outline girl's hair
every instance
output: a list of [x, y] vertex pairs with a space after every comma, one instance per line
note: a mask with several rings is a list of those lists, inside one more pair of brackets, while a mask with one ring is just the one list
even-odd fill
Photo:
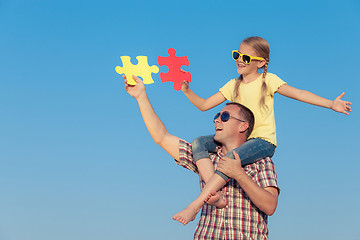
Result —
[[[258, 57], [263, 57], [266, 61], [266, 62], [262, 68], [264, 69], [262, 81], [261, 91], [262, 95], [261, 96], [260, 105], [266, 109], [267, 109], [267, 107], [265, 103], [265, 97], [267, 93], [267, 85], [265, 81], [268, 68], [269, 59], [270, 53], [270, 47], [268, 42], [264, 39], [260, 37], [254, 36], [256, 37], [249, 37], [243, 40], [243, 43], [253, 48], [258, 55]], [[237, 78], [236, 84], [234, 90], [234, 94], [235, 98], [238, 97], [238, 90], [240, 86], [241, 81], [243, 80], [243, 76], [241, 75]]]

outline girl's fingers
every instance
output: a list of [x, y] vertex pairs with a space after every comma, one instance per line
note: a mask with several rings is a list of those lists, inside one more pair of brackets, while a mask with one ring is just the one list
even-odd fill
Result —
[[339, 95], [341, 96], [337, 97], [341, 99], [345, 94], [345, 92], [344, 92], [341, 94]]

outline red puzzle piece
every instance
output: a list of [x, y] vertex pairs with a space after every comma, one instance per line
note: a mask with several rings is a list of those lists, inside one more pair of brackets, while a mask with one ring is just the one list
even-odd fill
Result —
[[158, 62], [159, 66], [163, 66], [164, 65], [168, 66], [169, 70], [167, 73], [160, 73], [160, 77], [162, 82], [173, 82], [173, 88], [177, 91], [181, 90], [181, 82], [184, 81], [191, 82], [191, 74], [188, 72], [182, 72], [180, 67], [184, 65], [188, 66], [189, 62], [187, 56], [182, 57], [178, 57], [177, 58], [175, 49], [169, 47], [168, 51], [169, 57], [163, 57], [159, 56], [158, 58]]

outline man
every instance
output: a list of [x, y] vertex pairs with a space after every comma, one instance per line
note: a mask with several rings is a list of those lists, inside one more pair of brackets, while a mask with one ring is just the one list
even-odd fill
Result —
[[[215, 126], [215, 140], [221, 144], [217, 153], [212, 154], [211, 158], [216, 168], [231, 178], [222, 189], [223, 195], [227, 204], [226, 208], [219, 209], [209, 204], [216, 202], [220, 195], [213, 192], [209, 193], [201, 213], [201, 217], [193, 239], [268, 239], [267, 217], [275, 212], [277, 205], [279, 191], [275, 168], [270, 158], [263, 159], [253, 164], [242, 167], [240, 158], [235, 154], [235, 160], [225, 157], [226, 153], [246, 142], [246, 132], [253, 127], [253, 116], [250, 110], [239, 104], [231, 103], [225, 106], [214, 120]], [[149, 132], [154, 140], [175, 159], [176, 163], [197, 173], [197, 168], [193, 161], [191, 151], [191, 144], [179, 138], [168, 133], [164, 125], [154, 111], [147, 96], [143, 82], [133, 75], [136, 85], [128, 85], [124, 75], [126, 92], [136, 99], [144, 121]], [[189, 221], [193, 220], [200, 209], [186, 209], [172, 217], [176, 220], [185, 224]]]

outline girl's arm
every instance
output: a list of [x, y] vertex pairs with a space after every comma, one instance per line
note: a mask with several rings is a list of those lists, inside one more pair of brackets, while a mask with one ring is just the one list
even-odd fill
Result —
[[184, 81], [180, 84], [182, 84], [182, 90], [186, 96], [198, 109], [202, 111], [206, 111], [224, 102], [227, 99], [221, 94], [223, 93], [219, 92], [206, 99], [204, 99], [195, 94], [189, 87], [189, 83], [185, 81]]
[[332, 101], [305, 90], [301, 90], [290, 86], [286, 84], [284, 84], [276, 91], [280, 94], [287, 97], [307, 103], [314, 105], [323, 107], [331, 109], [337, 112], [343, 113], [347, 115], [351, 112], [351, 107], [352, 103], [350, 102], [341, 100], [341, 99], [345, 94], [344, 92], [340, 95], [334, 100]]

